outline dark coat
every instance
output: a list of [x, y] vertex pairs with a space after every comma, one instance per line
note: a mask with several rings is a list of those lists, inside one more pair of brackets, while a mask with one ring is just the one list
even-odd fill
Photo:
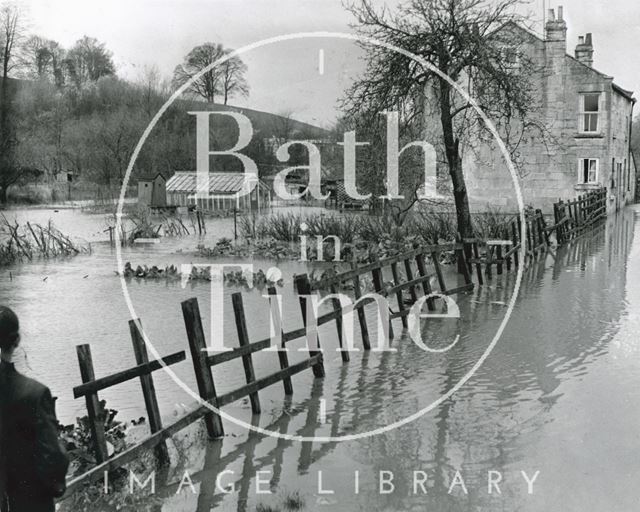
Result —
[[3, 512], [49, 512], [54, 510], [54, 498], [59, 496], [65, 491], [65, 477], [69, 463], [66, 453], [59, 441], [55, 411], [55, 404], [49, 389], [40, 383], [17, 372], [12, 364], [0, 361], [0, 503]]

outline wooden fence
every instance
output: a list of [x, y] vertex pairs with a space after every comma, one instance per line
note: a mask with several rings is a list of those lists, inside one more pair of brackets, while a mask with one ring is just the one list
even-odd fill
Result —
[[607, 195], [606, 188], [602, 188], [583, 195], [579, 195], [576, 199], [566, 201], [560, 200], [554, 204], [554, 216], [556, 236], [559, 245], [566, 243], [581, 235], [590, 227], [606, 217], [606, 205]]
[[575, 200], [561, 201], [554, 204], [554, 224], [549, 225], [540, 209], [526, 212], [526, 239], [522, 240], [522, 225], [519, 217], [514, 217], [504, 228], [501, 239], [491, 240], [465, 239], [465, 253], [470, 256], [466, 259], [471, 273], [475, 267], [478, 284], [482, 285], [485, 279], [491, 279], [495, 268], [496, 274], [501, 275], [506, 266], [506, 270], [517, 269], [520, 264], [521, 248], [524, 243], [525, 266], [547, 254], [550, 246], [550, 235], [555, 232], [556, 239], [558, 246], [563, 245], [583, 234], [591, 227], [606, 217], [606, 189], [602, 188], [579, 196]]
[[[371, 346], [364, 307], [373, 302], [374, 298], [363, 297], [362, 277], [370, 274], [376, 295], [394, 299], [396, 310], [389, 308], [389, 338], [393, 340], [394, 334], [391, 321], [399, 318], [406, 329], [408, 324], [407, 317], [420, 295], [427, 298], [428, 310], [433, 311], [437, 300], [446, 296], [471, 290], [474, 286], [468, 269], [463, 243], [423, 246], [402, 254], [375, 261], [363, 266], [343, 272], [318, 284], [314, 289], [327, 289], [334, 295], [346, 284], [352, 286], [356, 302], [353, 307], [357, 310], [363, 346], [365, 350], [370, 350]], [[462, 261], [463, 284], [448, 288], [443, 270], [441, 260], [446, 253], [454, 253], [456, 261]], [[338, 298], [332, 298], [335, 310], [318, 318], [318, 326], [335, 319], [338, 336], [342, 347], [342, 320], [344, 313], [340, 314], [340, 303]], [[432, 289], [431, 280], [434, 276], [437, 280], [438, 288]], [[348, 361], [348, 352], [343, 351], [343, 360]], [[432, 267], [432, 272], [428, 272], [428, 266]], [[391, 279], [385, 281], [385, 275]]]
[[[343, 362], [349, 362], [349, 346], [344, 344], [342, 327], [343, 317], [357, 309], [364, 350], [371, 350], [364, 307], [376, 299], [365, 295], [359, 281], [362, 276], [371, 274], [374, 290], [379, 296], [396, 298], [397, 310], [389, 312], [389, 338], [393, 338], [392, 320], [400, 318], [405, 328], [410, 307], [420, 296], [435, 294], [426, 301], [429, 309], [434, 311], [438, 298], [473, 289], [470, 272], [463, 271], [464, 284], [448, 287], [441, 263], [444, 254], [455, 254], [463, 263], [462, 268], [467, 269], [463, 243], [421, 247], [398, 256], [384, 259], [339, 274], [332, 278], [328, 286], [335, 294], [343, 283], [353, 283], [356, 303], [344, 308], [337, 297], [331, 298], [332, 310], [313, 319], [314, 308], [307, 308], [307, 298], [317, 292], [306, 274], [295, 277], [295, 288], [299, 296], [303, 327], [285, 333], [278, 307], [270, 307], [273, 324], [281, 336], [282, 347], [295, 340], [306, 338], [308, 345], [308, 358], [294, 364], [289, 364], [287, 351], [276, 351], [280, 370], [261, 379], [256, 378], [252, 357], [273, 345], [271, 338], [252, 342], [249, 338], [242, 294], [233, 293], [232, 301], [239, 346], [229, 351], [209, 353], [207, 346], [197, 299], [188, 299], [181, 305], [198, 391], [202, 401], [218, 409], [249, 396], [253, 414], [261, 413], [259, 391], [282, 381], [285, 397], [294, 393], [291, 377], [309, 368], [316, 378], [325, 377], [325, 372], [318, 327], [335, 320]], [[75, 398], [85, 398], [94, 453], [98, 465], [68, 483], [67, 495], [85, 484], [101, 479], [105, 473], [132, 462], [144, 451], [154, 449], [160, 463], [168, 461], [166, 440], [202, 417], [210, 437], [215, 439], [225, 435], [220, 414], [205, 405], [201, 405], [169, 426], [162, 425], [152, 374], [159, 369], [185, 361], [187, 355], [182, 351], [149, 362], [140, 320], [131, 320], [129, 324], [137, 366], [99, 378], [95, 376], [90, 346], [85, 344], [77, 347], [82, 384], [73, 389]], [[122, 452], [109, 457], [105, 432], [105, 416], [97, 393], [136, 378], [140, 379], [151, 432], [148, 437]], [[246, 384], [225, 394], [217, 393], [213, 371], [216, 366], [242, 358]], [[430, 282], [432, 277], [437, 279], [438, 287], [433, 291]], [[274, 297], [277, 293], [276, 288], [270, 287], [267, 292]], [[315, 345], [308, 343], [311, 334], [315, 339]]]
[[[521, 264], [526, 266], [531, 262], [546, 254], [549, 246], [549, 235], [553, 228], [548, 226], [541, 209], [525, 213], [526, 235], [523, 241], [521, 217], [515, 217], [506, 224], [502, 233], [502, 238], [485, 240], [479, 239], [464, 239], [465, 253], [471, 255], [467, 260], [469, 271], [472, 275], [475, 268], [478, 284], [483, 285], [485, 280], [490, 280], [494, 273], [493, 266], [497, 275], [501, 275], [504, 270], [517, 269]], [[525, 256], [524, 261], [520, 261], [521, 255]], [[524, 244], [524, 253], [521, 251]]]
[[[181, 304], [198, 391], [202, 401], [218, 410], [248, 396], [253, 414], [261, 413], [260, 390], [281, 382], [285, 396], [293, 394], [292, 376], [311, 368], [315, 378], [323, 378], [325, 372], [318, 327], [334, 321], [343, 362], [350, 362], [349, 345], [343, 338], [343, 323], [346, 315], [357, 311], [363, 349], [371, 350], [366, 306], [378, 300], [364, 288], [370, 277], [375, 295], [388, 298], [389, 340], [394, 338], [392, 321], [399, 318], [406, 329], [411, 307], [423, 297], [430, 312], [436, 310], [439, 301], [450, 295], [474, 289], [473, 273], [479, 285], [496, 274], [526, 265], [545, 254], [549, 245], [549, 234], [555, 230], [559, 240], [565, 241], [572, 238], [606, 214], [606, 192], [602, 190], [555, 206], [556, 225], [548, 226], [540, 209], [526, 214], [527, 232], [524, 241], [518, 216], [507, 223], [500, 240], [466, 239], [457, 243], [422, 246], [407, 252], [350, 269], [312, 285], [307, 275], [296, 276], [294, 285], [299, 297], [303, 327], [285, 333], [278, 307], [271, 307], [271, 317], [277, 332], [281, 333], [282, 347], [295, 340], [314, 337], [315, 345], [308, 346], [308, 358], [290, 365], [286, 351], [268, 352], [277, 354], [280, 370], [260, 379], [256, 378], [252, 356], [272, 346], [271, 338], [252, 342], [249, 338], [242, 294], [232, 294], [233, 313], [240, 346], [229, 351], [214, 353], [208, 352], [197, 299], [189, 299]], [[220, 414], [203, 404], [165, 428], [162, 424], [152, 374], [159, 369], [186, 361], [184, 350], [149, 362], [140, 320], [131, 320], [129, 324], [137, 366], [100, 378], [96, 378], [89, 344], [77, 346], [82, 384], [73, 389], [75, 398], [85, 398], [94, 451], [98, 465], [69, 482], [67, 494], [72, 493], [84, 484], [103, 478], [104, 473], [134, 461], [143, 452], [153, 448], [159, 461], [163, 464], [169, 459], [165, 440], [203, 417], [210, 438], [219, 438], [225, 434]], [[151, 434], [143, 440], [112, 457], [108, 456], [103, 413], [98, 395], [100, 391], [136, 378], [140, 378]], [[237, 359], [242, 359], [246, 384], [229, 392], [218, 394], [215, 384], [214, 369], [219, 365]], [[314, 308], [307, 308], [307, 298], [322, 289], [329, 292], [330, 311], [313, 319]], [[345, 287], [352, 288], [355, 301], [345, 307], [337, 294]], [[448, 259], [460, 269], [454, 283], [450, 283], [452, 276], [443, 270], [443, 261]], [[271, 286], [267, 292], [274, 297], [278, 292]]]

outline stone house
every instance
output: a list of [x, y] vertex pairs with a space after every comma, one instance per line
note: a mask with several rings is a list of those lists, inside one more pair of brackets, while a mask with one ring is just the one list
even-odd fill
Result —
[[[634, 99], [633, 94], [614, 83], [613, 78], [593, 68], [593, 34], [580, 37], [573, 56], [567, 54], [566, 23], [563, 17], [563, 9], [559, 6], [556, 13], [550, 8], [544, 39], [517, 24], [510, 24], [499, 30], [509, 30], [518, 40], [520, 50], [540, 69], [531, 79], [540, 96], [540, 114], [542, 123], [550, 136], [551, 144], [532, 136], [518, 148], [524, 202], [548, 212], [559, 198], [568, 199], [599, 187], [606, 187], [608, 191], [608, 210], [616, 210], [635, 199], [636, 169], [630, 145]], [[495, 147], [481, 157], [470, 152], [465, 153], [463, 166], [472, 209], [484, 209], [488, 203], [507, 211], [515, 211], [517, 203], [511, 178], [500, 152]]]

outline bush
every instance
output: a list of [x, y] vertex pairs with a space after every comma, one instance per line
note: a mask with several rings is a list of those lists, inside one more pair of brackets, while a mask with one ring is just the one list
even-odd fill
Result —
[[[85, 472], [97, 464], [88, 416], [76, 418], [76, 424], [70, 425], [64, 425], [58, 424], [59, 435], [70, 457], [71, 465], [69, 472], [71, 476], [77, 476]], [[126, 447], [126, 435], [127, 425], [115, 419], [118, 413], [116, 410], [107, 408], [106, 401], [101, 400], [99, 413], [104, 423], [106, 441], [113, 447], [114, 453], [121, 453]]]

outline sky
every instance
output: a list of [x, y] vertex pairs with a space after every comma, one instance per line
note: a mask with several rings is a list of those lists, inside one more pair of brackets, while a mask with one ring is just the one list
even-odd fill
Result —
[[[351, 33], [352, 16], [344, 8], [341, 0], [22, 0], [29, 22], [29, 32], [53, 39], [68, 47], [85, 34], [103, 41], [112, 53], [120, 76], [133, 80], [140, 76], [145, 67], [157, 66], [163, 76], [170, 77], [174, 68], [193, 47], [206, 41], [221, 42], [227, 47], [239, 48], [273, 36], [303, 32], [324, 31]], [[339, 98], [350, 76], [362, 67], [358, 50], [352, 41], [333, 39], [311, 39], [307, 38], [270, 44], [247, 52], [242, 57], [249, 67], [248, 78], [251, 89], [249, 99], [230, 103], [278, 113], [286, 112], [296, 119], [327, 126], [335, 117]], [[537, 28], [541, 32], [543, 4], [548, 8], [563, 5], [568, 26], [567, 51], [572, 54], [579, 35], [593, 33], [595, 68], [614, 77], [617, 84], [640, 94], [640, 60], [635, 46], [640, 39], [640, 3], [636, 0], [562, 0], [556, 3], [549, 0], [534, 0], [526, 9], [539, 21]], [[378, 4], [397, 5], [398, 0], [376, 0]]]

